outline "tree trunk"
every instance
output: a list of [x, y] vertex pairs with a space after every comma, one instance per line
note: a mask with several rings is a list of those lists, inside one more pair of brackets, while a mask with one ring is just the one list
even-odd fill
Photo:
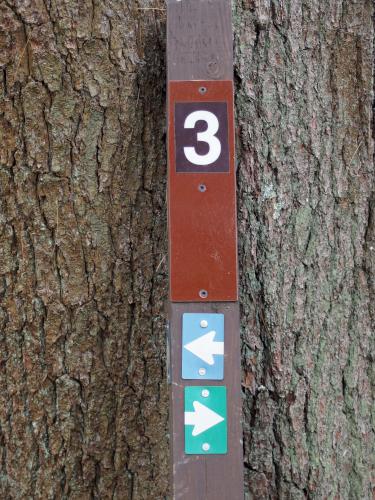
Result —
[[[144, 10], [148, 2], [51, 0], [46, 2], [21, 0], [2, 4], [0, 17], [4, 33], [2, 57], [2, 116], [1, 187], [3, 200], [1, 226], [1, 281], [2, 307], [0, 424], [2, 449], [0, 487], [0, 498], [80, 499], [99, 498], [163, 498], [168, 488], [168, 447], [167, 434], [168, 396], [165, 372], [165, 327], [164, 300], [166, 296], [165, 124], [164, 11]], [[163, 7], [162, 1], [152, 5]]]
[[243, 341], [246, 481], [251, 498], [371, 499], [370, 471], [374, 448], [371, 420], [372, 401], [370, 374], [372, 361], [370, 347], [374, 329], [374, 267], [375, 245], [373, 147], [372, 129], [373, 5], [368, 1], [249, 1], [235, 8], [235, 23], [239, 165], [238, 172]]
[[[164, 306], [167, 296], [165, 109], [165, 3], [161, 0], [9, 0], [0, 4], [1, 47], [0, 182], [0, 499], [162, 499], [168, 495], [169, 458]], [[243, 375], [246, 488], [248, 499], [371, 499], [370, 475], [374, 442], [371, 424], [371, 343], [374, 326], [375, 214], [372, 123], [373, 7], [371, 0], [308, 0], [235, 0], [234, 9], [240, 251], [243, 352]]]

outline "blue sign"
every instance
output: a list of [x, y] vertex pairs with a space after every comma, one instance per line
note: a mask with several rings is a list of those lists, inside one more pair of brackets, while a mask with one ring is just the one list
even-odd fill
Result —
[[182, 379], [222, 380], [224, 377], [224, 315], [211, 313], [183, 313], [182, 338]]

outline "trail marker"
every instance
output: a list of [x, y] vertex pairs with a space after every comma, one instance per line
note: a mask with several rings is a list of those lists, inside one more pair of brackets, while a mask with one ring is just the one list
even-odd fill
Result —
[[171, 497], [177, 500], [243, 500], [243, 466], [242, 445], [239, 314], [238, 295], [235, 156], [231, 0], [167, 0], [168, 124], [168, 214], [170, 301], [169, 318], [171, 457]]
[[182, 379], [222, 380], [224, 377], [224, 314], [204, 314], [186, 313], [183, 315], [182, 338], [183, 349], [182, 352]]
[[[169, 167], [168, 204], [170, 255], [170, 290], [171, 300], [179, 302], [237, 301], [237, 245], [234, 150], [233, 82], [229, 80], [217, 81], [208, 81], [171, 81], [168, 88], [169, 104]], [[203, 87], [207, 90], [203, 95], [199, 90]]]
[[184, 414], [185, 436], [185, 452], [188, 454], [225, 454], [227, 451], [227, 422], [226, 399], [226, 388], [213, 386], [187, 386], [185, 389], [185, 410]]

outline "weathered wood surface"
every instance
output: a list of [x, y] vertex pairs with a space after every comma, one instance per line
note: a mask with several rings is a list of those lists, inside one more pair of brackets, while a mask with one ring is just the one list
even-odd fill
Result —
[[167, 32], [168, 80], [233, 80], [233, 53], [231, 13], [231, 3], [227, 0], [217, 0], [213, 1], [203, 0], [167, 0], [168, 9]]

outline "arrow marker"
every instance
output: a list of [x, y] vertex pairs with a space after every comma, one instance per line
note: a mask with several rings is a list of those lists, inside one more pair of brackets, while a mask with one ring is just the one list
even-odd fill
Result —
[[185, 345], [184, 348], [185, 348], [196, 356], [203, 360], [205, 362], [210, 365], [214, 365], [214, 360], [213, 355], [224, 355], [224, 342], [215, 342], [214, 339], [216, 332], [213, 330], [206, 334]]
[[223, 421], [224, 421], [224, 418], [198, 401], [193, 401], [194, 412], [184, 412], [185, 421], [185, 425], [194, 425], [194, 428], [192, 432], [192, 436], [197, 436], [203, 432]]

